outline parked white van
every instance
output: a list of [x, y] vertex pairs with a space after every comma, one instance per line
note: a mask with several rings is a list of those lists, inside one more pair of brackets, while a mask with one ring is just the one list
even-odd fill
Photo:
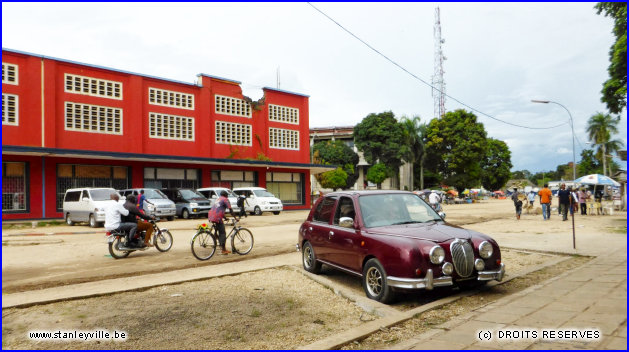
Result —
[[251, 214], [260, 215], [264, 212], [272, 211], [274, 215], [279, 215], [283, 209], [283, 205], [280, 199], [276, 198], [272, 193], [268, 192], [265, 188], [257, 187], [244, 187], [240, 188], [234, 188], [232, 191], [238, 195], [244, 195], [248, 198], [245, 204], [245, 210], [251, 213]]
[[73, 189], [68, 189], [65, 194], [63, 204], [63, 212], [65, 220], [68, 225], [72, 225], [76, 222], [88, 222], [91, 227], [101, 227], [105, 220], [105, 207], [108, 202], [111, 202], [110, 197], [112, 193], [118, 193], [114, 188], [75, 188]]
[[240, 211], [240, 209], [237, 205], [237, 196], [234, 192], [227, 188], [219, 187], [210, 187], [206, 188], [201, 188], [196, 190], [210, 200], [210, 205], [213, 206], [216, 200], [219, 198], [222, 191], [226, 191], [228, 194], [228, 199], [230, 203], [232, 208], [236, 213]]

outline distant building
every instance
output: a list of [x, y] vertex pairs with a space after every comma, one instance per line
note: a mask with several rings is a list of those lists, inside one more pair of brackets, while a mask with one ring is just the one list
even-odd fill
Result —
[[[365, 160], [362, 152], [358, 151], [354, 143], [353, 132], [354, 126], [334, 126], [332, 127], [310, 128], [310, 142], [311, 148], [316, 142], [340, 140], [354, 150], [359, 156], [359, 161], [357, 169], [358, 174], [358, 178], [352, 189], [356, 190], [377, 189], [377, 185], [366, 180], [367, 171], [371, 165]], [[390, 189], [402, 189], [413, 190], [412, 183], [409, 179], [409, 174], [410, 166], [406, 163], [401, 166], [399, 171], [400, 180], [407, 180], [401, 183], [392, 178], [386, 179], [381, 185], [381, 189], [389, 190]], [[311, 183], [313, 194], [317, 194], [321, 191], [331, 191], [323, 189], [312, 175]]]

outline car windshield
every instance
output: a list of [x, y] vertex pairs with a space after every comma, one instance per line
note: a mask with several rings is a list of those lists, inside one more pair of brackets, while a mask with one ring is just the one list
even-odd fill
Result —
[[228, 193], [228, 197], [232, 197], [235, 198], [239, 197], [231, 190], [226, 188], [224, 189], [216, 189], [217, 196], [218, 194], [219, 196], [222, 191], [226, 191]]
[[273, 194], [265, 190], [253, 190], [253, 193], [258, 197], [275, 197]]
[[96, 201], [111, 200], [110, 195], [113, 193], [117, 193], [115, 190], [111, 189], [97, 189], [93, 190], [89, 190], [90, 195], [92, 199], [92, 200]]
[[442, 221], [441, 217], [435, 212], [433, 208], [424, 201], [417, 195], [410, 193], [390, 193], [386, 194], [365, 195], [359, 197], [359, 204], [363, 220], [366, 227], [372, 227], [432, 222], [433, 221]]
[[181, 189], [180, 191], [183, 198], [185, 199], [204, 198], [205, 198], [202, 194], [196, 191], [187, 189]]
[[144, 192], [145, 190], [144, 196], [145, 194], [146, 199], [168, 199], [168, 197], [160, 191], [155, 189], [145, 189]]

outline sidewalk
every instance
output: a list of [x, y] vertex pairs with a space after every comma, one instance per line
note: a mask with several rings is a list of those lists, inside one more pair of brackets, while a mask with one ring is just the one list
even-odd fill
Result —
[[[586, 265], [512, 295], [503, 298], [469, 314], [435, 327], [420, 336], [391, 347], [391, 349], [432, 349], [610, 349], [627, 350], [627, 260], [625, 248], [617, 248], [613, 253], [602, 255]], [[601, 338], [562, 340], [558, 339], [542, 338], [543, 330], [556, 332], [598, 330]], [[515, 335], [517, 339], [509, 338]]]

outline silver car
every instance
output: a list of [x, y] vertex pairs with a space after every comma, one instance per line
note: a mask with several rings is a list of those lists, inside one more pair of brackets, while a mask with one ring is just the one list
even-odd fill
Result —
[[120, 190], [119, 193], [125, 197], [132, 195], [139, 197], [141, 190], [144, 190], [144, 195], [146, 199], [143, 205], [143, 209], [146, 214], [160, 218], [165, 218], [170, 221], [174, 220], [176, 213], [176, 206], [174, 202], [169, 199], [166, 195], [159, 190], [150, 188], [135, 188], [131, 189]]

